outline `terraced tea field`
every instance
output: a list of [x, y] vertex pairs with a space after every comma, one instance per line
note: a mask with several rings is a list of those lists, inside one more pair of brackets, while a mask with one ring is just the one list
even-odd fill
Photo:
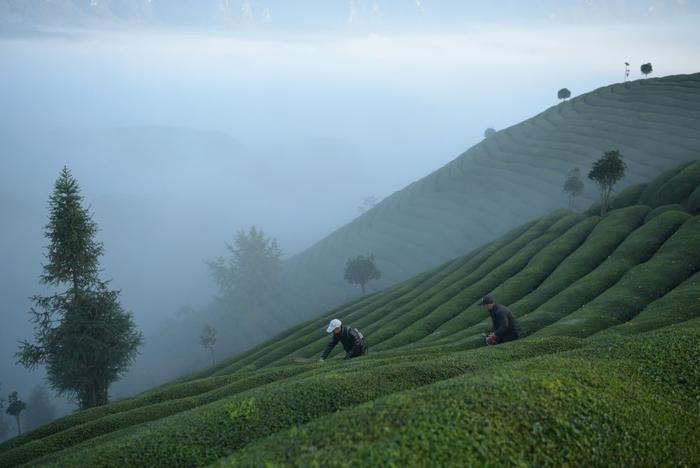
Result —
[[[288, 307], [297, 317], [306, 318], [346, 300], [356, 291], [343, 280], [342, 269], [348, 257], [374, 252], [383, 277], [378, 284], [386, 288], [484, 244], [525, 222], [567, 205], [562, 189], [565, 173], [578, 166], [585, 177], [594, 161], [601, 157], [604, 151], [619, 149], [628, 165], [627, 174], [620, 184], [622, 188], [651, 180], [678, 165], [698, 158], [700, 154], [700, 73], [634, 81], [606, 86], [553, 106], [532, 118], [502, 130], [472, 147], [445, 166], [390, 196], [371, 210], [285, 263]], [[596, 186], [587, 180], [585, 190], [577, 205], [585, 208], [597, 199]]]
[[[629, 187], [614, 200], [614, 209], [604, 219], [596, 215], [596, 207], [581, 215], [560, 209], [516, 228], [489, 244], [397, 285], [325, 313], [215, 367], [132, 398], [68, 416], [0, 445], [0, 466], [209, 466], [455, 465], [696, 466], [700, 463], [700, 282], [700, 160], [674, 168], [651, 182]], [[487, 293], [514, 310], [526, 335], [520, 341], [485, 348], [481, 335], [488, 325], [486, 312], [474, 303]], [[327, 340], [325, 325], [334, 316], [362, 330], [371, 346], [369, 355], [343, 362], [338, 348], [325, 363], [315, 362]]]

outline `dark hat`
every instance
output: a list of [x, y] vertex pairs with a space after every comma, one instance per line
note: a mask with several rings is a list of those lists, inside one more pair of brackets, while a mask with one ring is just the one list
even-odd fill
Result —
[[484, 296], [478, 303], [478, 305], [482, 305], [493, 304], [494, 302], [490, 296]]

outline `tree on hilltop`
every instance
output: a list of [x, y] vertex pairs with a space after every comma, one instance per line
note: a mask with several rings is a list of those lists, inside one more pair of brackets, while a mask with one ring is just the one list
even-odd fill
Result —
[[641, 65], [640, 69], [642, 74], [646, 77], [653, 72], [653, 68], [651, 63], [648, 63]]
[[368, 256], [360, 255], [354, 258], [348, 258], [344, 273], [344, 277], [347, 282], [351, 284], [359, 284], [364, 295], [365, 292], [365, 287], [368, 282], [374, 280], [381, 278], [381, 273], [377, 268], [374, 261], [374, 256], [372, 254]]
[[35, 328], [35, 343], [22, 341], [16, 356], [21, 364], [31, 369], [45, 364], [49, 385], [60, 394], [76, 399], [82, 409], [107, 404], [109, 385], [124, 374], [134, 359], [142, 340], [141, 334], [137, 331], [131, 314], [123, 310], [118, 301], [119, 292], [108, 288], [108, 283], [99, 279], [99, 258], [103, 252], [103, 245], [94, 239], [98, 229], [89, 212], [82, 204], [79, 185], [65, 166], [55, 184], [53, 193], [49, 199], [49, 222], [45, 228], [45, 236], [49, 242], [41, 283], [54, 288], [68, 288], [48, 296], [33, 296], [35, 306], [30, 311]]
[[622, 156], [618, 150], [613, 150], [604, 153], [602, 158], [594, 162], [591, 170], [587, 177], [592, 180], [598, 185], [601, 196], [601, 216], [605, 215], [607, 211], [611, 192], [615, 184], [625, 175], [626, 163], [622, 160]]
[[571, 93], [569, 89], [565, 88], [563, 88], [559, 90], [557, 94], [559, 100], [565, 100], [570, 98], [571, 97]]

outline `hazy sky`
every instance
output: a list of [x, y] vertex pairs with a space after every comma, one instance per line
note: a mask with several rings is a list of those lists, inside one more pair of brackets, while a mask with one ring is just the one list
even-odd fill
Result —
[[38, 1], [0, 0], [0, 196], [3, 224], [0, 294], [4, 324], [0, 333], [0, 382], [26, 374], [12, 366], [15, 340], [28, 337], [28, 296], [36, 292], [41, 263], [46, 200], [61, 165], [71, 165], [103, 231], [105, 276], [122, 289], [124, 301], [141, 327], [152, 329], [181, 305], [206, 303], [214, 291], [203, 261], [223, 253], [223, 244], [235, 230], [256, 224], [277, 238], [286, 255], [293, 255], [353, 219], [364, 196], [382, 198], [442, 166], [482, 138], [485, 127], [506, 128], [555, 104], [557, 89], [568, 86], [574, 96], [623, 79], [625, 61], [631, 62], [631, 79], [640, 78], [639, 65], [652, 61], [656, 76], [700, 71], [699, 1], [595, 1], [483, 2], [412, 0], [398, 1], [213, 1], [117, 0], [41, 13]]

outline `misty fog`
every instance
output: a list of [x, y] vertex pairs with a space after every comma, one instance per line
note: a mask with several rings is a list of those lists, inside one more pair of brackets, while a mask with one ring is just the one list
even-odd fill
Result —
[[[207, 308], [218, 291], [204, 262], [223, 254], [235, 231], [255, 225], [276, 239], [288, 259], [355, 218], [367, 196], [382, 199], [440, 167], [483, 138], [485, 128], [505, 128], [556, 104], [556, 90], [566, 85], [575, 95], [622, 78], [625, 60], [636, 64], [653, 59], [655, 68], [666, 74], [695, 72], [699, 67], [696, 7], [667, 2], [639, 2], [665, 5], [666, 9], [624, 9], [619, 2], [594, 2], [585, 16], [547, 2], [503, 16], [478, 2], [435, 2], [425, 1], [397, 2], [308, 2], [293, 9], [290, 2], [236, 2], [250, 7], [250, 25], [240, 27], [245, 9], [231, 9], [231, 23], [211, 22], [204, 12], [188, 23], [188, 10], [180, 3], [157, 23], [141, 22], [60, 21], [34, 28], [35, 15], [1, 5], [0, 36], [0, 229], [0, 380], [3, 394], [15, 389], [26, 395], [41, 381], [42, 371], [32, 372], [14, 364], [18, 340], [32, 338], [29, 296], [45, 291], [38, 281], [45, 252], [46, 203], [61, 168], [66, 164], [80, 183], [85, 204], [91, 207], [105, 250], [102, 276], [122, 291], [121, 300], [147, 338], [167, 324]], [[193, 334], [190, 351], [204, 367], [208, 362]], [[149, 356], [151, 364], [169, 356]], [[585, 2], [559, 2], [578, 7]], [[121, 397], [131, 392], [122, 386]]]

